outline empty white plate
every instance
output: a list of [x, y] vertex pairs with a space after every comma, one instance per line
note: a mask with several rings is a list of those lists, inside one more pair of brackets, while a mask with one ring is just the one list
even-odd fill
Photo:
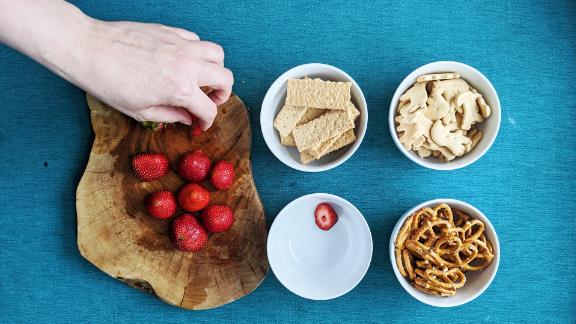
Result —
[[[351, 290], [361, 281], [368, 269], [371, 261], [373, 248], [371, 233], [368, 225], [360, 211], [349, 202], [344, 199], [334, 195], [322, 193], [316, 193], [300, 197], [283, 208], [274, 221], [269, 233], [267, 248], [269, 263], [278, 280], [289, 290], [302, 297], [315, 300], [327, 300], [341, 296]], [[338, 215], [338, 221], [329, 231], [320, 230], [315, 223], [314, 212], [316, 206], [323, 202], [329, 203]]]

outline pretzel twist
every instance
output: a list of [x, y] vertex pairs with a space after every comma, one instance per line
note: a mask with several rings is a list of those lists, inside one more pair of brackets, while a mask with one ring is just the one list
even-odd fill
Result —
[[446, 204], [441, 204], [432, 208], [426, 207], [419, 210], [409, 217], [402, 226], [395, 240], [395, 258], [400, 274], [409, 280], [414, 288], [425, 293], [440, 296], [453, 296], [458, 288], [462, 288], [466, 281], [465, 271], [479, 271], [490, 265], [494, 255], [493, 247], [484, 234], [485, 225], [481, 220], [471, 219], [469, 215], [457, 209], [453, 209]]

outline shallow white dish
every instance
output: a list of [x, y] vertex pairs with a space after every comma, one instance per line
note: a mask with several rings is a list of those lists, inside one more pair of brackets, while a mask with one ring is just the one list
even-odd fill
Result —
[[[485, 215], [477, 209], [471, 205], [462, 201], [451, 199], [436, 199], [422, 203], [408, 211], [399, 219], [393, 230], [389, 244], [389, 252], [393, 270], [398, 280], [404, 289], [412, 296], [421, 302], [432, 306], [441, 307], [449, 307], [458, 306], [469, 302], [476, 298], [486, 290], [493, 280], [498, 270], [500, 258], [500, 248], [498, 238], [495, 230], [493, 226]], [[478, 219], [485, 223], [485, 234], [487, 239], [492, 243], [495, 256], [490, 265], [486, 268], [480, 271], [470, 271], [466, 272], [466, 282], [464, 286], [456, 291], [456, 295], [449, 297], [442, 297], [431, 295], [421, 292], [410, 285], [407, 279], [401, 275], [396, 264], [395, 255], [395, 241], [400, 229], [408, 217], [423, 207], [431, 207], [442, 203], [445, 203], [451, 207], [459, 209], [471, 216], [472, 219]]]
[[[370, 228], [359, 210], [346, 200], [334, 195], [322, 193], [316, 193], [300, 197], [283, 208], [274, 221], [269, 232], [267, 247], [268, 258], [272, 270], [280, 282], [289, 290], [302, 297], [315, 300], [326, 300], [338, 297], [353, 289], [361, 280], [367, 271], [371, 261], [373, 246]], [[323, 202], [329, 203], [334, 209], [338, 215], [338, 221], [329, 231], [324, 231], [318, 228], [314, 219], [314, 211], [317, 205]]]
[[[347, 74], [343, 71], [335, 67], [329, 65], [317, 63], [311, 63], [295, 67], [287, 71], [277, 78], [267, 91], [262, 104], [260, 116], [260, 122], [262, 134], [267, 145], [273, 154], [282, 162], [290, 167], [301, 171], [312, 172], [316, 172], [325, 171], [336, 167], [343, 163], [353, 155], [360, 145], [364, 137], [366, 131], [368, 119], [368, 112], [365, 98], [358, 84]], [[354, 143], [329, 154], [318, 160], [305, 165], [300, 162], [300, 155], [298, 151], [295, 147], [288, 147], [281, 144], [279, 134], [273, 126], [274, 119], [284, 104], [286, 97], [288, 79], [299, 79], [306, 76], [313, 78], [320, 78], [327, 81], [347, 81], [352, 83], [351, 92], [351, 100], [360, 112], [360, 116], [356, 121], [356, 126], [355, 131], [357, 139]]]
[[[499, 98], [496, 91], [488, 79], [480, 72], [472, 67], [462, 63], [450, 61], [440, 61], [427, 64], [418, 68], [408, 75], [400, 84], [395, 92], [390, 105], [389, 116], [389, 127], [391, 135], [398, 149], [407, 157], [411, 160], [420, 165], [431, 169], [440, 170], [452, 170], [462, 168], [473, 163], [486, 153], [493, 143], [497, 136], [500, 127], [501, 115], [501, 110]], [[405, 149], [399, 140], [394, 119], [397, 112], [398, 101], [401, 95], [416, 82], [416, 78], [421, 75], [442, 72], [453, 72], [457, 73], [473, 87], [479, 91], [492, 110], [491, 116], [482, 123], [477, 125], [477, 128], [484, 133], [482, 138], [476, 147], [472, 151], [465, 155], [448, 162], [444, 162], [438, 158], [433, 157], [421, 158], [413, 151]]]

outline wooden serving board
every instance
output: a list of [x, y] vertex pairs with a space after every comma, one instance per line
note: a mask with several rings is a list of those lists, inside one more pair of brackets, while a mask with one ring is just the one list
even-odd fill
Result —
[[[263, 208], [252, 177], [250, 160], [251, 132], [247, 109], [237, 95], [232, 95], [229, 101], [220, 106], [217, 118], [210, 130], [198, 137], [192, 137], [188, 126], [178, 124], [172, 128], [156, 131], [145, 129], [136, 122], [88, 95], [88, 100], [95, 137], [88, 164], [77, 189], [76, 200], [78, 231], [77, 243], [82, 256], [106, 273], [133, 286], [153, 293], [169, 304], [195, 310], [217, 307], [235, 300], [251, 292], [262, 282], [268, 271], [266, 248], [267, 231]], [[142, 203], [146, 195], [160, 189], [177, 191], [184, 183], [173, 170], [182, 154], [196, 148], [202, 149], [212, 160], [226, 159], [235, 165], [236, 177], [233, 187], [226, 191], [212, 192], [211, 203], [226, 203], [235, 210], [235, 223], [228, 232], [211, 235], [207, 244], [201, 252], [189, 253], [177, 251], [172, 246], [168, 234], [169, 220], [159, 220], [147, 215]], [[168, 156], [173, 171], [158, 181], [145, 183], [138, 180], [131, 169], [131, 158], [133, 154], [147, 151], [163, 152]]]

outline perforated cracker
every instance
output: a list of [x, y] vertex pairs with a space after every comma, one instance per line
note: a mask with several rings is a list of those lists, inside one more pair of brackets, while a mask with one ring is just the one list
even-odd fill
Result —
[[303, 164], [307, 164], [315, 160], [314, 156], [313, 156], [306, 151], [302, 152], [300, 152], [300, 155], [301, 161]]
[[355, 141], [356, 137], [353, 129], [351, 129], [338, 136], [334, 137], [327, 141], [323, 143], [318, 147], [311, 149], [307, 150], [310, 154], [314, 156], [314, 158], [319, 159], [324, 156], [349, 144]]
[[315, 108], [339, 110], [346, 110], [351, 97], [350, 90], [351, 86], [351, 82], [325, 81], [318, 79], [289, 79], [287, 86], [287, 91], [286, 104], [289, 105], [310, 107]]
[[278, 130], [281, 136], [286, 137], [291, 133], [293, 129], [304, 115], [308, 109], [306, 107], [289, 105], [287, 103], [280, 111], [276, 117], [273, 123], [274, 127]]
[[327, 154], [326, 153], [335, 142], [340, 138], [341, 134], [338, 135], [333, 137], [323, 142], [318, 146], [307, 150], [305, 151], [312, 155], [316, 159], [320, 159], [323, 155]]
[[359, 117], [360, 113], [360, 112], [351, 101], [348, 103], [348, 108], [347, 108], [349, 115], [349, 119], [350, 117], [353, 121], [355, 120]]
[[292, 130], [297, 147], [300, 152], [318, 146], [323, 142], [348, 130], [354, 128], [354, 123], [348, 116], [348, 111], [333, 111], [324, 114], [318, 118], [306, 124], [297, 127]]
[[[293, 128], [307, 123], [317, 118], [329, 110], [314, 108], [306, 108], [305, 113], [301, 116], [299, 120]], [[290, 133], [286, 136], [280, 135], [280, 140], [282, 145], [294, 147], [296, 146], [294, 139], [290, 129]]]
[[338, 150], [356, 141], [356, 136], [353, 129], [347, 131], [339, 137], [337, 141], [334, 143], [332, 145], [324, 154], [325, 155], [337, 150]]
[[327, 112], [332, 111], [331, 110], [307, 107], [305, 114], [301, 117], [296, 126], [299, 126], [307, 123], [319, 117], [323, 114]]
[[280, 140], [282, 145], [293, 147], [297, 146], [296, 145], [295, 141], [293, 136], [291, 132], [288, 136], [284, 137], [285, 136], [280, 136]]

